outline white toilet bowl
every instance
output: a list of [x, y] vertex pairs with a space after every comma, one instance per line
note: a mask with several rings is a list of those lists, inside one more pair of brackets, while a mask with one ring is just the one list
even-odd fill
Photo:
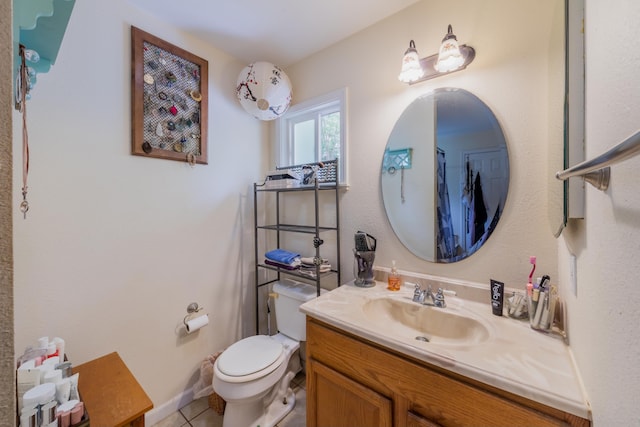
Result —
[[246, 338], [232, 345], [219, 356], [214, 365], [213, 388], [226, 402], [223, 427], [272, 427], [294, 408], [295, 396], [289, 385], [291, 380], [301, 369], [299, 357], [299, 342], [280, 334], [273, 336], [259, 335]]
[[275, 302], [276, 319], [279, 333], [273, 336], [257, 335], [240, 340], [224, 351], [215, 361], [212, 387], [226, 402], [223, 427], [272, 427], [294, 408], [295, 402], [295, 395], [289, 386], [292, 379], [301, 369], [299, 352], [300, 342], [306, 340], [305, 315], [299, 311], [300, 305], [316, 297], [318, 292], [314, 286], [289, 279], [282, 279], [273, 284], [273, 290], [277, 295]]

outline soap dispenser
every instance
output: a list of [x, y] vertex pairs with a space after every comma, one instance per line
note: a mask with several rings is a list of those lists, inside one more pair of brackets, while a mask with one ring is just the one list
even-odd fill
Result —
[[401, 285], [400, 281], [400, 277], [397, 271], [396, 265], [396, 261], [392, 259], [392, 266], [391, 271], [388, 276], [388, 285], [387, 289], [393, 291], [399, 291]]

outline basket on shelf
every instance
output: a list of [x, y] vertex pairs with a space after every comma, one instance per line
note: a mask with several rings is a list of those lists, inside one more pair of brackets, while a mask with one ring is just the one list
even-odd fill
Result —
[[305, 168], [313, 167], [317, 179], [319, 184], [326, 183], [334, 183], [338, 181], [337, 176], [338, 172], [337, 168], [338, 164], [338, 160], [323, 161], [325, 162], [301, 165], [297, 165], [281, 167], [276, 167], [276, 170], [282, 170], [287, 169], [296, 172], [302, 176]]

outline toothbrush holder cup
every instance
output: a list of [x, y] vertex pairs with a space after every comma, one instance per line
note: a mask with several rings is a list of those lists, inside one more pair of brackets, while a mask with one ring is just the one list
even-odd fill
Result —
[[529, 320], [531, 328], [539, 331], [550, 332], [553, 325], [554, 319], [554, 309], [557, 301], [557, 297], [547, 292], [539, 292], [539, 295], [535, 295], [528, 297], [528, 306]]
[[359, 287], [371, 287], [375, 286], [373, 266], [375, 258], [375, 251], [356, 251], [354, 248], [354, 267], [355, 285]]

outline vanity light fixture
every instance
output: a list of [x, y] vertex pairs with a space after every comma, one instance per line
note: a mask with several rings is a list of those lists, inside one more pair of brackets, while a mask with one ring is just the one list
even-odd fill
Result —
[[403, 57], [402, 62], [401, 74], [397, 78], [404, 83], [411, 83], [416, 81], [423, 77], [424, 71], [420, 64], [420, 59], [415, 46], [414, 40], [410, 40], [410, 44]]
[[456, 37], [452, 31], [452, 26], [448, 24], [448, 31], [443, 39], [440, 47], [437, 61], [434, 67], [438, 72], [448, 72], [455, 71], [463, 65], [464, 59], [461, 53]]
[[403, 58], [402, 70], [398, 78], [401, 81], [410, 84], [416, 83], [464, 69], [475, 59], [475, 49], [470, 46], [458, 44], [456, 36], [453, 34], [451, 25], [449, 25], [447, 33], [443, 39], [438, 54], [434, 54], [418, 60], [418, 56], [414, 41], [411, 40], [410, 45]]

